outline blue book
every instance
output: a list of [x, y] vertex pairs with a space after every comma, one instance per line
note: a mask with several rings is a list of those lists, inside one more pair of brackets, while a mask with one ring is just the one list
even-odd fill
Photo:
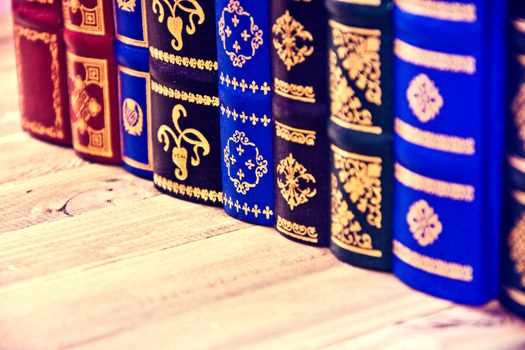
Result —
[[502, 181], [501, 171], [503, 148], [505, 73], [505, 40], [506, 2], [497, 0], [461, 2], [441, 1], [397, 0], [394, 19], [397, 38], [394, 43], [395, 65], [395, 149], [394, 238], [393, 242], [394, 272], [403, 281], [414, 288], [438, 297], [461, 303], [479, 305], [497, 297], [499, 289], [500, 236]]
[[150, 84], [147, 27], [145, 19], [145, 8], [146, 0], [114, 0], [115, 44], [115, 53], [117, 64], [119, 123], [121, 143], [121, 154], [123, 167], [132, 173], [145, 178], [152, 179], [153, 164], [151, 128]]
[[272, 86], [271, 76], [269, 32], [269, 0], [216, 0], [217, 49], [219, 68], [219, 83], [220, 117], [222, 160], [222, 186], [225, 212], [242, 220], [262, 225], [273, 226], [275, 221], [273, 190], [274, 179], [273, 174], [272, 136], [273, 128], [271, 109], [271, 94]]

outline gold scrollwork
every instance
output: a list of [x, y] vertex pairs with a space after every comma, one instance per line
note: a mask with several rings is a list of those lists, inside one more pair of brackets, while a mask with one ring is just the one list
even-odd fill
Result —
[[439, 219], [439, 217], [431, 206], [424, 200], [420, 200], [413, 203], [410, 207], [406, 217], [407, 224], [409, 225], [409, 230], [412, 234], [415, 240], [423, 247], [430, 245], [436, 241], [441, 233], [443, 228], [442, 224]]
[[523, 149], [525, 149], [525, 84], [521, 84], [521, 85], [512, 102], [511, 107], [511, 111], [513, 115], [513, 120], [517, 130], [518, 135], [521, 141]]
[[244, 132], [239, 132], [237, 129], [232, 136], [228, 140], [224, 150], [224, 160], [227, 170], [228, 176], [238, 193], [245, 194], [252, 188], [256, 187], [259, 183], [261, 178], [268, 172], [268, 161], [260, 154], [257, 146], [251, 142]]
[[64, 0], [63, 5], [64, 25], [68, 30], [94, 35], [105, 35], [105, 26], [104, 19], [103, 0], [97, 0], [97, 1], [94, 7], [85, 7], [82, 0]]
[[[223, 48], [235, 67], [242, 68], [244, 64], [255, 56], [257, 50], [263, 43], [263, 31], [259, 28], [251, 14], [245, 11], [243, 7], [240, 5], [240, 1], [230, 0], [228, 4], [222, 11], [218, 24], [218, 33], [223, 44]], [[249, 43], [250, 49], [244, 49], [244, 43]], [[229, 45], [227, 43], [228, 40], [233, 41], [233, 44]], [[235, 31], [237, 35], [230, 39]], [[241, 25], [240, 29], [237, 28]]]
[[342, 150], [334, 145], [331, 148], [333, 152], [333, 166], [337, 176], [337, 180], [341, 183], [344, 190], [349, 196], [350, 202], [356, 205], [356, 209], [363, 213], [367, 213], [366, 220], [372, 226], [378, 228], [382, 228], [382, 214], [381, 210], [382, 194], [382, 186], [380, 177], [382, 172], [382, 159], [378, 157], [373, 157], [360, 155]]
[[[289, 71], [296, 65], [304, 62], [306, 58], [312, 55], [314, 51], [314, 46], [309, 46], [305, 43], [314, 41], [311, 33], [305, 29], [302, 24], [291, 16], [290, 12], [287, 9], [284, 14], [278, 18], [272, 28], [272, 32], [274, 35], [273, 44], [278, 56]], [[299, 46], [300, 43], [304, 44]]]
[[245, 216], [252, 215], [257, 218], [262, 214], [268, 221], [274, 215], [273, 211], [267, 204], [263, 210], [261, 205], [260, 207], [257, 203], [252, 206], [246, 202], [241, 203], [238, 199], [233, 200], [233, 198], [227, 196], [224, 192], [223, 197], [224, 208], [229, 207], [230, 210], [234, 209], [237, 213], [241, 213], [245, 215]]
[[136, 101], [130, 98], [126, 98], [123, 102], [122, 109], [122, 118], [125, 131], [134, 136], [140, 136], [142, 132], [143, 128], [143, 120], [144, 120], [142, 108], [140, 106]]
[[218, 62], [213, 60], [209, 60], [192, 58], [173, 54], [154, 47], [149, 47], [150, 56], [155, 59], [161, 60], [167, 63], [180, 66], [187, 67], [195, 69], [211, 71], [218, 71]]
[[284, 218], [279, 215], [277, 215], [276, 227], [279, 232], [297, 239], [309, 242], [316, 243], [318, 242], [318, 233], [315, 227], [311, 226], [307, 226], [290, 221]]
[[525, 289], [525, 215], [522, 215], [517, 223], [513, 228], [508, 238], [507, 243], [509, 250], [510, 254], [509, 255], [514, 265], [514, 269], [515, 273], [519, 276], [521, 285]]
[[312, 130], [308, 130], [295, 128], [284, 124], [277, 121], [275, 121], [276, 130], [276, 136], [277, 136], [287, 141], [295, 143], [302, 145], [311, 146], [315, 145], [316, 136], [316, 132]]
[[[202, 25], [205, 20], [205, 13], [197, 0], [153, 0], [151, 5], [154, 14], [158, 14], [158, 20], [161, 24], [167, 16], [166, 25], [172, 37], [171, 44], [176, 51], [183, 49], [183, 37], [184, 31], [190, 36], [195, 34], [197, 25]], [[183, 18], [178, 15], [179, 10], [185, 12], [187, 15], [189, 23], [185, 24]], [[166, 17], [166, 10], [170, 12]]]
[[412, 79], [407, 90], [406, 95], [411, 109], [420, 122], [425, 123], [434, 119], [439, 113], [444, 104], [444, 100], [440, 94], [438, 89], [433, 81], [425, 74], [420, 74]]
[[274, 85], [275, 93], [286, 98], [303, 102], [310, 103], [315, 103], [315, 92], [313, 86], [305, 86], [286, 82], [277, 78], [274, 78]]
[[156, 185], [169, 192], [179, 195], [185, 196], [189, 198], [193, 198], [202, 200], [206, 202], [218, 203], [222, 203], [223, 197], [223, 193], [219, 191], [200, 188], [183, 184], [178, 183], [163, 177], [157, 174], [153, 174], [153, 180]]
[[398, 8], [406, 12], [416, 15], [424, 16], [437, 19], [452, 21], [471, 23], [475, 22], [477, 20], [476, 5], [472, 3], [465, 3], [431, 0], [395, 0], [395, 3]]
[[135, 11], [136, 5], [136, 0], [117, 0], [117, 5], [120, 10], [133, 13]]
[[192, 128], [182, 129], [179, 125], [179, 119], [182, 117], [187, 117], [187, 112], [184, 106], [177, 104], [172, 108], [172, 120], [175, 131], [166, 125], [161, 125], [158, 130], [157, 134], [157, 138], [160, 143], [164, 145], [164, 151], [167, 152], [170, 148], [170, 135], [175, 144], [171, 150], [172, 156], [172, 160], [176, 168], [174, 172], [176, 178], [180, 180], [186, 180], [188, 176], [188, 149], [183, 146], [183, 141], [192, 147], [193, 154], [190, 159], [191, 165], [195, 167], [199, 165], [201, 161], [199, 153], [199, 148], [202, 152], [203, 157], [208, 155], [210, 151], [210, 147], [209, 143], [203, 134], [199, 131]]
[[310, 183], [315, 184], [316, 180], [312, 174], [308, 173], [308, 169], [296, 160], [291, 153], [288, 156], [281, 160], [279, 162], [276, 168], [277, 178], [277, 185], [283, 197], [293, 212], [294, 208], [306, 203], [317, 194], [317, 189], [305, 186], [305, 185]]

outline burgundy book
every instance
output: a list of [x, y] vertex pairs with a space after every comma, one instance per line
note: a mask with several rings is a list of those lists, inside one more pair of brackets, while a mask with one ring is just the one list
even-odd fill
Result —
[[66, 76], [65, 53], [62, 31], [62, 17], [60, 0], [13, 0], [12, 5], [14, 21], [14, 36], [17, 67], [21, 121], [22, 128], [38, 138], [55, 143], [67, 145], [71, 144], [71, 134], [69, 118]]
[[116, 65], [113, 46], [114, 32], [112, 5], [111, 0], [62, 0], [64, 21], [64, 38], [66, 45], [67, 70], [73, 147], [80, 156], [87, 159], [101, 162], [120, 163], [120, 146], [118, 116], [116, 70]]

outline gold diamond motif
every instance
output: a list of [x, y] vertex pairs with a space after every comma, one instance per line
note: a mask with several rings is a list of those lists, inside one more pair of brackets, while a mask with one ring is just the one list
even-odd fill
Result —
[[438, 216], [430, 205], [424, 200], [419, 200], [411, 205], [407, 214], [406, 219], [409, 226], [409, 229], [415, 239], [420, 245], [424, 247], [434, 243], [442, 232], [443, 228]]
[[426, 123], [432, 120], [439, 115], [440, 111], [444, 104], [444, 100], [440, 94], [439, 90], [431, 79], [425, 74], [419, 74], [411, 81], [407, 90], [407, 98], [411, 109], [420, 122]]

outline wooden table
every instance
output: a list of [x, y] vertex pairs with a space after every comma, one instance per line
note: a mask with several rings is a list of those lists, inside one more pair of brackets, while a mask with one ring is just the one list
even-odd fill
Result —
[[253, 226], [230, 218], [221, 210], [184, 202], [159, 194], [149, 182], [137, 178], [116, 167], [97, 165], [78, 159], [70, 149], [53, 146], [33, 139], [21, 131], [18, 122], [16, 82], [12, 41], [6, 34], [9, 22], [0, 22], [0, 95], [0, 280], [0, 349], [246, 349], [381, 349], [443, 349], [457, 348], [488, 349], [525, 349], [525, 325], [508, 314], [496, 303], [480, 308], [466, 308], [424, 295], [408, 288], [391, 275], [354, 268], [338, 261], [325, 249], [316, 249], [290, 242], [271, 229]]

